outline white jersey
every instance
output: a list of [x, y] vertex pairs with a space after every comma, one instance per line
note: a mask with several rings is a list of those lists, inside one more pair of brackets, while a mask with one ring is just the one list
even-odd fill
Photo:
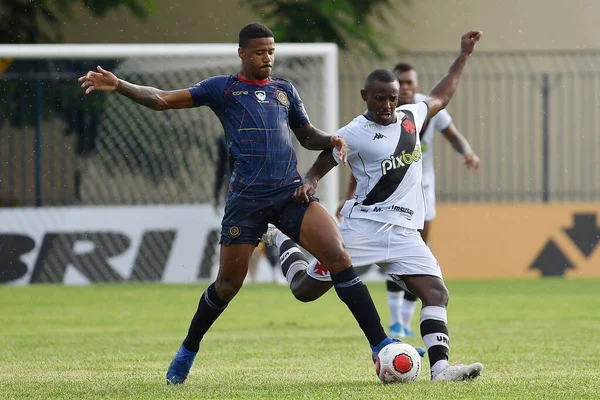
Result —
[[[426, 204], [422, 187], [422, 168], [421, 145], [419, 135], [428, 113], [428, 106], [423, 102], [399, 106], [395, 111], [397, 119], [395, 123], [386, 126], [380, 125], [360, 115], [337, 132], [348, 144], [348, 163], [357, 182], [354, 199], [346, 201], [341, 213], [346, 218], [362, 218], [412, 229], [423, 229]], [[339, 164], [339, 153], [334, 148], [333, 155]]]
[[[423, 161], [423, 186], [425, 190], [435, 190], [434, 151], [434, 147], [435, 131], [442, 131], [448, 128], [452, 122], [452, 118], [444, 108], [428, 121], [426, 121], [420, 133], [421, 146]], [[424, 94], [418, 93], [414, 95], [414, 103], [423, 102], [426, 97]]]

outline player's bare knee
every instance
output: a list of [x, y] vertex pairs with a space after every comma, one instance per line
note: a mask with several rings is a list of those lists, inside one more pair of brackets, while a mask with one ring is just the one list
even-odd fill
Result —
[[329, 257], [324, 261], [322, 261], [324, 266], [333, 274], [336, 274], [348, 268], [351, 264], [351, 259], [347, 251], [340, 242], [339, 246], [329, 251]]
[[442, 286], [437, 286], [430, 288], [422, 299], [421, 299], [424, 306], [435, 306], [446, 307], [448, 303], [449, 299], [449, 293], [447, 289], [444, 285], [440, 285]]

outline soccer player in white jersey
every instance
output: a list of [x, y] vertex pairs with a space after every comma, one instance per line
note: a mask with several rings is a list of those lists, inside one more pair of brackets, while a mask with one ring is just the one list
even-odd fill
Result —
[[[427, 206], [423, 228], [420, 232], [423, 239], [428, 245], [432, 222], [436, 215], [434, 156], [434, 146], [435, 132], [440, 131], [456, 151], [463, 156], [463, 162], [469, 170], [478, 170], [480, 163], [480, 159], [473, 151], [468, 141], [455, 126], [449, 113], [444, 109], [430, 119], [425, 122], [420, 132], [423, 176], [422, 181]], [[390, 321], [389, 332], [390, 336], [399, 338], [415, 336], [410, 325], [416, 309], [417, 298], [412, 293], [405, 291], [393, 281], [391, 277], [387, 274], [387, 298], [390, 311]], [[393, 70], [400, 83], [399, 105], [418, 103], [427, 97], [419, 92], [418, 75], [416, 71], [409, 63], [398, 63]], [[352, 176], [348, 186], [347, 198], [350, 199], [354, 195], [355, 181]]]
[[[448, 362], [450, 341], [448, 336], [446, 308], [449, 296], [437, 261], [419, 234], [423, 226], [426, 210], [425, 200], [422, 188], [422, 160], [419, 133], [424, 123], [446, 107], [457, 87], [460, 76], [482, 33], [472, 30], [461, 37], [461, 51], [447, 73], [435, 86], [423, 102], [398, 106], [400, 87], [398, 80], [391, 71], [381, 69], [373, 71], [367, 78], [361, 93], [368, 110], [337, 132], [348, 144], [347, 160], [357, 181], [354, 199], [347, 201], [342, 210], [343, 220], [340, 229], [348, 251], [357, 266], [376, 264], [392, 276], [394, 280], [421, 299], [420, 328], [431, 366], [431, 379], [435, 381], [456, 381], [473, 379], [480, 375], [483, 368], [481, 363], [466, 365], [452, 365]], [[315, 300], [333, 286], [328, 272], [318, 261], [309, 266], [304, 255], [292, 240], [274, 228], [269, 228], [264, 240], [280, 249], [282, 269], [296, 298], [305, 302]], [[295, 190], [294, 200], [306, 203], [314, 193], [318, 181], [340, 161], [336, 150], [322, 152], [306, 175], [305, 183]]]

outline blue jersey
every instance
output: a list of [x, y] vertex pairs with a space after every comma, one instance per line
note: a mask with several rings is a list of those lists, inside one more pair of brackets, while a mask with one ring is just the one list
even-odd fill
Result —
[[229, 194], [248, 198], [268, 197], [282, 190], [301, 185], [301, 178], [297, 170], [297, 160], [293, 145], [291, 128], [298, 128], [309, 122], [301, 100], [294, 86], [286, 80], [272, 77], [262, 81], [249, 81], [238, 76], [215, 76], [202, 81], [189, 89], [195, 106], [209, 106], [221, 121], [226, 135], [228, 151], [233, 160], [233, 168], [230, 181]]

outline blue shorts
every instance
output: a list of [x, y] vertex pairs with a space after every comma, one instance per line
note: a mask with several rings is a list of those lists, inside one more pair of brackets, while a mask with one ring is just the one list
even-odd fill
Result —
[[226, 246], [233, 244], [251, 244], [257, 246], [266, 230], [268, 223], [272, 223], [295, 242], [299, 242], [301, 224], [310, 202], [319, 200], [312, 196], [308, 203], [298, 203], [291, 199], [297, 187], [292, 187], [272, 197], [263, 199], [257, 198], [253, 199], [231, 196], [227, 200], [222, 225], [220, 242]]

